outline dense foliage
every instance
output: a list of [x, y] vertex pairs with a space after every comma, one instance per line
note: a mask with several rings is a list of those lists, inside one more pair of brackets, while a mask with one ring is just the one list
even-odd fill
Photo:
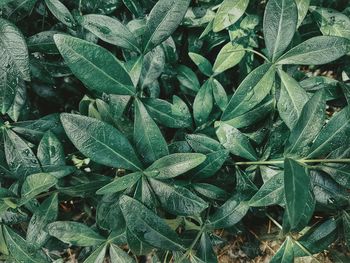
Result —
[[[335, 262], [346, 262], [346, 246], [350, 246], [350, 90], [350, 8], [347, 1], [307, 0], [195, 0], [0, 0], [0, 134], [0, 260], [7, 262], [64, 262], [70, 247], [80, 262], [134, 262], [149, 254], [151, 262], [218, 262], [216, 250], [228, 241], [219, 235], [221, 228], [230, 234], [231, 239], [240, 234], [253, 244], [250, 227], [272, 222], [279, 230], [269, 237], [282, 243], [270, 262], [293, 262], [296, 257], [311, 256], [328, 249]], [[259, 252], [250, 253], [254, 258]]]

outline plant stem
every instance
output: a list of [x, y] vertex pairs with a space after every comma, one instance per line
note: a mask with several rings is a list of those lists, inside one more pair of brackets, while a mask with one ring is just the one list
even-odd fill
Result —
[[177, 260], [176, 261], [175, 263], [180, 263], [186, 259], [187, 257], [191, 252], [197, 243], [204, 231], [205, 230], [205, 226], [203, 226], [200, 230], [192, 243], [186, 252]]
[[[300, 159], [295, 161], [297, 161], [303, 163], [350, 163], [350, 158], [346, 158], [344, 159]], [[284, 160], [270, 160], [266, 161], [257, 161], [239, 162], [235, 162], [234, 165], [260, 165], [279, 164], [283, 164], [284, 162]]]

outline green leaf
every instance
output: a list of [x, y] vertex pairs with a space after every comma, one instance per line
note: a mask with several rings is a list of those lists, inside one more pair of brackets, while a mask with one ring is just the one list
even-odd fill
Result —
[[110, 167], [123, 168], [133, 170], [141, 170], [142, 166], [132, 147], [124, 135], [113, 127], [96, 119], [91, 118], [74, 114], [61, 114], [61, 122], [69, 138], [77, 149], [92, 160], [96, 162]]
[[152, 9], [147, 21], [146, 26], [146, 31], [143, 37], [143, 44], [145, 53], [149, 51], [161, 43], [169, 37], [176, 29], [181, 22], [185, 14], [190, 3], [190, 0], [160, 0]]
[[308, 158], [319, 157], [329, 153], [333, 150], [349, 142], [347, 138], [350, 131], [350, 126], [349, 122], [350, 116], [350, 107], [348, 106], [339, 112], [334, 114], [332, 117], [322, 129], [315, 140], [311, 147], [309, 151]]
[[57, 222], [50, 223], [47, 227], [48, 232], [50, 235], [55, 237], [63, 242], [67, 243], [72, 245], [85, 247], [86, 246], [97, 246], [104, 242], [105, 238], [101, 236], [90, 228], [84, 224], [76, 222], [70, 221], [55, 221]]
[[8, 21], [4, 19], [0, 18], [0, 52], [2, 55], [0, 63], [0, 69], [9, 72], [16, 73], [22, 78], [27, 81], [30, 81], [29, 58], [28, 51], [25, 39], [21, 32], [15, 25]]
[[344, 37], [345, 38], [350, 39], [350, 19], [348, 16], [333, 9], [314, 6], [311, 6], [309, 9], [314, 17], [323, 35], [336, 36]]
[[173, 97], [173, 104], [170, 103], [164, 100], [151, 98], [147, 98], [142, 100], [148, 112], [156, 122], [164, 126], [171, 128], [184, 128], [192, 126], [192, 120], [191, 115], [187, 106], [185, 102], [175, 95]]
[[53, 30], [51, 31], [43, 31], [36, 34], [28, 38], [27, 41], [28, 49], [32, 52], [40, 52], [50, 54], [59, 54], [59, 52], [57, 48], [53, 38], [55, 34], [59, 33], [59, 31], [55, 31]]
[[213, 68], [214, 73], [221, 73], [233, 67], [239, 63], [245, 55], [245, 51], [243, 46], [235, 43], [230, 42], [225, 45], [222, 48], [217, 56]]
[[199, 54], [191, 52], [189, 52], [189, 56], [191, 59], [197, 66], [202, 73], [209, 77], [213, 74], [213, 71], [211, 63], [206, 58]]
[[299, 118], [291, 132], [286, 145], [286, 154], [290, 156], [302, 156], [308, 151], [309, 145], [314, 139], [321, 129], [324, 123], [325, 119], [325, 110], [326, 104], [324, 92], [321, 90], [314, 94], [305, 105], [302, 110], [301, 114]]
[[298, 12], [296, 4], [294, 0], [269, 0], [266, 6], [264, 15], [263, 28], [264, 38], [267, 50], [270, 58], [274, 61], [281, 56], [290, 43], [294, 35], [296, 29], [298, 18]]
[[277, 204], [281, 205], [284, 204], [284, 174], [281, 172], [275, 175], [270, 179], [264, 183], [258, 191], [249, 201], [249, 205], [252, 207], [262, 207]]
[[203, 153], [204, 154], [215, 152], [223, 149], [223, 148], [220, 143], [216, 140], [212, 138], [202, 134], [187, 134], [186, 136], [186, 140], [191, 147], [195, 152]]
[[212, 110], [213, 104], [213, 78], [209, 78], [203, 85], [199, 90], [195, 98], [193, 105], [193, 113], [196, 123], [198, 126], [206, 122]]
[[85, 259], [83, 263], [103, 263], [105, 259], [105, 257], [107, 246], [106, 244], [102, 243], [97, 249], [90, 254], [88, 258]]
[[130, 249], [134, 254], [139, 255], [145, 255], [150, 253], [153, 249], [153, 247], [149, 244], [140, 240], [137, 236], [128, 229], [126, 231], [127, 242]]
[[103, 15], [93, 14], [84, 15], [81, 19], [80, 24], [85, 28], [104, 41], [111, 44], [115, 45], [138, 52], [140, 53], [139, 44], [134, 36], [127, 27], [122, 24], [119, 20]]
[[6, 160], [13, 174], [18, 178], [25, 178], [29, 174], [37, 173], [41, 171], [39, 163], [37, 159], [32, 150], [25, 141], [20, 138], [17, 134], [10, 130], [6, 129], [3, 133], [4, 139], [4, 144]]
[[46, 4], [48, 8], [51, 12], [58, 20], [64, 24], [69, 27], [74, 27], [75, 25], [75, 21], [72, 15], [66, 6], [63, 4], [58, 0], [45, 0], [45, 4]]
[[344, 235], [347, 247], [349, 248], [350, 246], [350, 216], [344, 209], [342, 217]]
[[156, 82], [162, 73], [163, 73], [165, 65], [165, 54], [163, 49], [161, 46], [157, 46], [150, 52], [145, 55], [143, 63], [140, 77], [140, 81], [142, 88], [151, 86], [155, 82]]
[[151, 211], [138, 201], [128, 196], [123, 195], [120, 200], [120, 205], [127, 224], [128, 229], [139, 239], [144, 242], [148, 243], [155, 247], [167, 250], [172, 250], [174, 251], [183, 250], [182, 242], [174, 231], [167, 225], [163, 219], [159, 217]]
[[212, 84], [212, 89], [213, 95], [215, 102], [222, 111], [224, 111], [227, 105], [228, 101], [227, 95], [225, 90], [221, 84], [220, 82], [215, 79], [213, 79]]
[[120, 196], [119, 194], [116, 194], [112, 195], [104, 195], [100, 200], [97, 206], [96, 213], [96, 222], [98, 226], [102, 229], [110, 231], [113, 230], [117, 230], [124, 229], [125, 227], [125, 221], [119, 205], [119, 200]]
[[[338, 236], [338, 232], [337, 222], [333, 217], [323, 222], [316, 224], [307, 231], [302, 237], [298, 239], [298, 243], [304, 247], [308, 251], [312, 254], [316, 254], [321, 252], [325, 250], [334, 242], [335, 242]], [[294, 245], [294, 253], [295, 257], [310, 256], [306, 252], [297, 245]]]
[[137, 17], [142, 17], [143, 15], [143, 11], [142, 6], [139, 2], [139, 0], [123, 0], [124, 5], [128, 8], [131, 13], [132, 13]]
[[124, 67], [118, 59], [105, 49], [99, 46], [77, 38], [61, 34], [56, 34], [54, 38], [56, 45], [67, 64], [77, 78], [79, 78], [88, 88], [96, 91], [121, 95], [134, 95], [135, 89], [132, 80]]
[[111, 261], [111, 263], [121, 263], [119, 262], [126, 263], [134, 263], [135, 261], [134, 259], [130, 257], [127, 253], [117, 246], [113, 244], [111, 244], [109, 249], [109, 253]]
[[213, 248], [213, 245], [208, 234], [209, 233], [203, 233], [200, 238], [198, 245], [197, 252], [198, 257], [205, 262], [217, 263], [218, 261], [217, 256]]
[[142, 174], [141, 172], [136, 172], [134, 173], [128, 174], [121, 177], [118, 177], [108, 184], [99, 189], [96, 193], [99, 194], [109, 194], [116, 193], [122, 191], [131, 187], [141, 178]]
[[195, 179], [202, 179], [210, 177], [214, 175], [215, 175], [215, 173], [219, 171], [229, 156], [229, 151], [225, 149], [223, 149], [207, 154], [206, 160], [201, 164], [191, 171], [191, 177]]
[[35, 196], [48, 190], [49, 189], [57, 183], [57, 179], [55, 177], [48, 173], [36, 173], [38, 174], [34, 174], [27, 176], [22, 186], [21, 190], [21, 194], [22, 202], [26, 202], [30, 200], [35, 197]]
[[[13, 21], [18, 22], [28, 15], [32, 12], [37, 0], [11, 0], [7, 5], [3, 6], [2, 10], [3, 10], [2, 16]], [[0, 3], [3, 4], [3, 1]], [[4, 2], [8, 2], [7, 0]]]
[[42, 247], [46, 243], [49, 238], [49, 235], [45, 229], [48, 224], [55, 221], [57, 219], [58, 211], [58, 194], [53, 194], [46, 199], [39, 207], [37, 207], [29, 223], [27, 231], [26, 239], [29, 243], [34, 245], [34, 247], [38, 249]]
[[214, 185], [206, 183], [191, 183], [191, 187], [198, 193], [202, 196], [206, 198], [217, 200], [225, 200], [228, 195], [228, 193], [222, 189]]
[[288, 236], [284, 242], [277, 252], [272, 258], [270, 262], [271, 263], [293, 263], [294, 261], [294, 248], [295, 246], [292, 239]]
[[298, 19], [297, 28], [299, 28], [299, 27], [302, 23], [307, 14], [309, 8], [310, 2], [312, 0], [295, 0], [296, 6], [297, 4], [298, 14]]
[[236, 128], [243, 128], [251, 125], [254, 124], [263, 119], [273, 110], [274, 110], [274, 101], [272, 96], [267, 96], [264, 100], [249, 111], [231, 119], [227, 121], [224, 121], [224, 123], [228, 124]]
[[250, 160], [257, 160], [257, 155], [247, 136], [240, 132], [239, 130], [234, 127], [224, 123], [220, 123], [219, 126], [216, 131], [216, 134], [221, 144], [233, 154], [247, 159]]
[[248, 202], [242, 201], [241, 202], [240, 198], [236, 195], [227, 200], [211, 217], [210, 215], [207, 225], [208, 228], [211, 229], [225, 228], [230, 227], [234, 225], [240, 221], [245, 216], [248, 211], [249, 207]]
[[180, 83], [180, 87], [181, 86], [189, 90], [196, 92], [199, 90], [200, 86], [198, 79], [195, 73], [188, 67], [183, 65], [179, 65], [177, 68], [177, 78]]
[[244, 13], [249, 3], [249, 1], [243, 0], [224, 0], [220, 6], [215, 16], [215, 17], [213, 25], [213, 30], [214, 32], [218, 32], [232, 25], [237, 21], [240, 19], [240, 18]]
[[193, 215], [199, 215], [202, 211], [208, 207], [208, 204], [203, 200], [194, 194], [189, 190], [183, 187], [175, 185], [171, 185], [151, 178], [148, 178], [149, 182], [153, 190], [157, 196], [160, 203], [163, 208], [170, 213], [176, 215], [186, 216]]
[[4, 225], [3, 227], [3, 231], [8, 248], [11, 255], [17, 262], [36, 263], [46, 263], [50, 262], [44, 255], [44, 254], [38, 251], [36, 251], [29, 247], [26, 241], [9, 227]]
[[42, 166], [64, 166], [65, 164], [65, 156], [63, 146], [61, 143], [54, 134], [50, 131], [47, 131], [41, 140], [39, 146], [38, 145], [37, 155], [40, 162]]
[[226, 121], [243, 114], [247, 112], [253, 108], [263, 100], [270, 91], [272, 86], [274, 82], [275, 71], [275, 67], [271, 64], [263, 64], [257, 68], [252, 71], [241, 83], [232, 97], [227, 106], [221, 118], [222, 121]]
[[10, 72], [6, 72], [5, 70], [1, 69], [0, 70], [0, 76], [2, 80], [0, 83], [0, 109], [2, 114], [4, 114], [8, 111], [15, 99], [17, 87], [18, 87], [18, 84], [16, 75]]
[[[292, 228], [294, 228], [298, 225], [302, 218], [306, 207], [310, 201], [310, 196], [312, 196], [311, 189], [311, 183], [309, 173], [307, 168], [292, 159], [286, 158], [284, 162], [284, 185], [285, 193], [286, 207], [288, 214], [289, 222]], [[311, 214], [306, 217], [310, 218], [313, 212], [314, 211], [309, 211]]]
[[279, 60], [275, 63], [282, 64], [313, 65], [320, 65], [328, 63], [337, 59], [349, 52], [350, 46], [350, 40], [341, 37], [331, 36], [318, 36], [307, 40], [303, 42], [295, 47], [291, 49], [278, 59]]
[[283, 71], [279, 71], [279, 75], [281, 79], [281, 90], [277, 105], [279, 114], [282, 120], [285, 122], [289, 129], [293, 129], [301, 115], [301, 112], [309, 97], [306, 91], [300, 86], [298, 82]]
[[319, 165], [315, 167], [317, 169], [325, 172], [331, 176], [337, 183], [349, 189], [350, 187], [350, 165], [348, 164], [322, 164], [324, 165]]
[[145, 170], [148, 171], [155, 171], [159, 173], [154, 178], [161, 179], [167, 179], [176, 177], [196, 167], [205, 161], [206, 157], [205, 155], [198, 153], [175, 153], [163, 157], [155, 162]]
[[144, 162], [148, 164], [153, 162], [164, 156], [169, 155], [167, 144], [160, 130], [156, 124], [153, 120], [149, 115], [145, 107], [142, 102], [137, 99], [135, 101], [134, 135], [133, 136], [135, 145], [138, 151], [143, 158]]

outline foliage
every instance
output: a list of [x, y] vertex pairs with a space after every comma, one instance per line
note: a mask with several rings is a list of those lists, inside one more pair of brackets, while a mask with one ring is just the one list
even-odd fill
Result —
[[0, 259], [9, 262], [64, 262], [66, 248], [72, 247], [77, 254], [79, 262], [103, 262], [106, 257], [112, 262], [134, 262], [148, 254], [154, 262], [218, 262], [215, 250], [226, 242], [217, 235], [219, 229], [248, 236], [250, 224], [270, 220], [281, 230], [272, 237], [281, 241], [281, 246], [270, 262], [293, 262], [295, 258], [320, 253], [334, 243], [350, 245], [350, 139], [350, 63], [350, 7], [345, 5], [347, 1], [259, 0], [148, 0], [1, 0], [0, 5], [0, 132], [2, 136], [0, 150]]

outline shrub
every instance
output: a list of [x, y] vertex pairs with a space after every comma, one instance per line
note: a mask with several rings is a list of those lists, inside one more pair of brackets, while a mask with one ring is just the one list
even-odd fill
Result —
[[[350, 183], [349, 59], [350, 45], [350, 10], [345, 1], [275, 0], [264, 1], [226, 0], [122, 0], [95, 1], [91, 0], [2, 0], [0, 4], [0, 102], [1, 110], [0, 129], [3, 138], [0, 149], [0, 244], [1, 260], [8, 262], [63, 262], [70, 250], [80, 262], [135, 262], [147, 254], [152, 262], [218, 262], [216, 251], [232, 238], [241, 235], [252, 249], [258, 245], [253, 239], [265, 239], [251, 231], [269, 222], [279, 228], [269, 237], [282, 243], [270, 262], [293, 262], [295, 258], [317, 254], [336, 244], [338, 249], [330, 249], [333, 256], [346, 261], [346, 255], [342, 253], [350, 243], [349, 189]], [[228, 239], [219, 234], [223, 228]]]

